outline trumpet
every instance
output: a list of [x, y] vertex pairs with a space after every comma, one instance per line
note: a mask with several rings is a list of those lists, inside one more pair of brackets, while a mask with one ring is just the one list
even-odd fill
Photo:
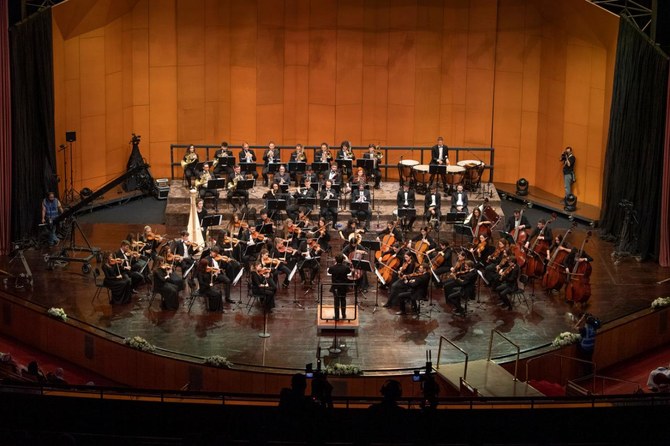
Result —
[[198, 155], [195, 153], [188, 152], [185, 156], [183, 160], [181, 161], [181, 165], [184, 169], [188, 166], [194, 163], [198, 159]]
[[274, 162], [274, 152], [272, 149], [268, 149], [267, 156], [269, 164]]
[[329, 149], [326, 150], [321, 152], [321, 161], [322, 163], [326, 163], [330, 160], [332, 159], [332, 155]]

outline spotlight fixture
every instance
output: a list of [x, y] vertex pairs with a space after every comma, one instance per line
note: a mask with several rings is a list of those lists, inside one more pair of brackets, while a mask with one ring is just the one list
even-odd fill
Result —
[[534, 205], [531, 201], [527, 201], [526, 204], [526, 206], [530, 209], [532, 209]]
[[524, 178], [520, 178], [516, 183], [516, 194], [520, 196], [524, 196], [528, 195], [528, 191], [529, 185], [528, 181]]
[[82, 198], [86, 198], [93, 194], [92, 190], [87, 187], [85, 187], [80, 191], [80, 195]]
[[576, 210], [577, 202], [577, 198], [574, 194], [570, 194], [566, 197], [565, 201], [565, 205], [564, 210], [569, 212], [573, 212]]

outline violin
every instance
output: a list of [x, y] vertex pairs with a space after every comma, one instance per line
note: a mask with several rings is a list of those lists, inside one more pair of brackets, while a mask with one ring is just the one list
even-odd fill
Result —
[[215, 261], [220, 262], [228, 262], [232, 259], [230, 257], [218, 254], [212, 257]]
[[477, 252], [480, 257], [481, 257], [481, 255], [486, 248], [487, 246], [487, 241], [485, 240], [481, 241], [480, 241], [476, 249]]
[[124, 263], [125, 261], [124, 259], [120, 258], [111, 258], [109, 259], [108, 260], [108, 264], [113, 265], [119, 265]]
[[159, 235], [152, 232], [150, 232], [146, 234], [145, 237], [147, 240], [152, 241], [156, 240], [156, 241], [160, 242], [163, 240], [164, 236]]
[[216, 274], [220, 272], [220, 268], [218, 268], [207, 266], [205, 270], [208, 273], [212, 273]]
[[160, 268], [166, 271], [167, 272], [171, 272], [172, 270], [172, 265], [168, 263], [162, 263], [164, 264], [160, 265]]
[[266, 240], [266, 236], [263, 234], [256, 232], [252, 237], [255, 241], [262, 242]]

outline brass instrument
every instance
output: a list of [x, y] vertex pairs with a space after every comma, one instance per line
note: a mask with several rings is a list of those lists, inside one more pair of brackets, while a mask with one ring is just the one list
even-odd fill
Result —
[[183, 160], [181, 160], [181, 165], [183, 169], [185, 169], [192, 164], [197, 161], [198, 157], [199, 156], [195, 153], [188, 152], [185, 156]]
[[269, 163], [273, 163], [274, 161], [274, 150], [268, 148], [267, 157]]
[[220, 160], [220, 158], [228, 157], [228, 153], [226, 149], [221, 149], [219, 152], [218, 150], [216, 155], [215, 153], [215, 157], [211, 164], [212, 169], [213, 168], [217, 166]]
[[376, 146], [375, 149], [374, 154], [374, 158], [378, 160], [381, 160], [383, 157], [384, 156], [379, 146]]
[[228, 183], [227, 187], [229, 191], [232, 191], [236, 189], [238, 181], [243, 179], [243, 176], [241, 175], [235, 175], [232, 181]]
[[321, 161], [322, 163], [326, 163], [330, 161], [332, 159], [332, 155], [329, 149], [326, 150], [321, 152]]
[[249, 163], [253, 162], [253, 154], [249, 151], [245, 151], [244, 153], [244, 157], [247, 163]]
[[208, 172], [203, 172], [200, 177], [200, 178], [195, 181], [195, 186], [196, 188], [200, 188], [201, 186], [206, 185], [208, 181], [212, 180], [212, 175]]
[[301, 162], [306, 162], [307, 159], [305, 154], [304, 151], [300, 151], [302, 152], [296, 153], [296, 161]]
[[345, 148], [345, 150], [343, 150], [343, 159], [348, 160], [354, 159], [353, 158], [352, 148]]

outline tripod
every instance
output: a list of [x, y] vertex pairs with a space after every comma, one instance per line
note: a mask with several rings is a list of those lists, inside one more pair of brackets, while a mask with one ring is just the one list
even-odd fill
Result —
[[[79, 192], [74, 189], [73, 184], [73, 150], [72, 141], [68, 141], [68, 146], [62, 144], [59, 149], [64, 152], [63, 156], [64, 172], [65, 179], [64, 186], [65, 188], [63, 194], [62, 200], [65, 205], [71, 204], [76, 201], [75, 197], [79, 195]], [[69, 185], [68, 182], [68, 172], [67, 159], [68, 157], [66, 151], [69, 145], [69, 156], [70, 160], [69, 173]]]

